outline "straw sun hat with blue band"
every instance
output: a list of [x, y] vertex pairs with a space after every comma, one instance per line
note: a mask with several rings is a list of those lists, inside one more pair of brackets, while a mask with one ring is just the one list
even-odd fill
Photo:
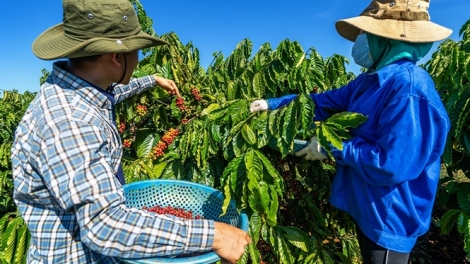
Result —
[[32, 49], [35, 55], [41, 59], [48, 60], [52, 60], [60, 58], [76, 58], [103, 54], [108, 53], [125, 53], [149, 47], [168, 44], [168, 43], [158, 38], [149, 35], [142, 31], [134, 7], [129, 0], [63, 0], [63, 22], [46, 30], [34, 41]]
[[337, 21], [335, 26], [339, 34], [343, 37], [354, 42], [361, 30], [365, 32], [386, 38], [407, 42], [420, 43], [434, 42], [442, 40], [451, 35], [452, 30], [441, 26], [430, 21], [429, 8], [430, 0], [373, 0], [367, 8], [357, 17]]

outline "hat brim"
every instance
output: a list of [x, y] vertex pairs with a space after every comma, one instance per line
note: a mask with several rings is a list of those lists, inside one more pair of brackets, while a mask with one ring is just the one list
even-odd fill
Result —
[[62, 23], [50, 28], [37, 37], [32, 46], [33, 53], [39, 58], [45, 60], [52, 60], [60, 58], [73, 58], [90, 56], [111, 53], [125, 53], [145, 48], [168, 44], [166, 41], [149, 35], [141, 31], [134, 35], [128, 37], [117, 39], [98, 37], [91, 38], [85, 41], [71, 38], [65, 34], [63, 25]]
[[440, 41], [448, 37], [452, 34], [452, 30], [449, 29], [429, 21], [411, 21], [388, 19], [378, 19], [366, 16], [353, 17], [355, 18], [344, 19], [337, 21], [335, 25], [337, 32], [343, 37], [353, 42], [354, 42], [361, 30], [376, 35], [386, 38], [398, 40], [406, 42], [423, 43]]

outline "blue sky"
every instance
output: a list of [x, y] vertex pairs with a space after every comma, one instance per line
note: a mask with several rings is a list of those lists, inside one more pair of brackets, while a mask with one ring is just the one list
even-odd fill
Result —
[[[274, 49], [284, 39], [299, 42], [305, 50], [311, 47], [315, 48], [324, 58], [336, 54], [344, 55], [352, 61], [347, 69], [359, 74], [359, 67], [355, 65], [350, 56], [352, 43], [339, 36], [333, 26], [338, 19], [353, 17], [359, 14], [370, 2], [369, 0], [354, 1], [348, 0], [325, 1], [303, 0], [245, 0], [219, 1], [209, 0], [204, 1], [192, 0], [141, 0], [147, 14], [154, 22], [154, 28], [158, 35], [171, 32], [175, 32], [184, 44], [191, 41], [200, 51], [201, 64], [205, 69], [212, 60], [212, 53], [220, 51], [227, 57], [243, 39], [248, 38], [253, 42], [253, 53], [256, 53], [263, 43], [268, 42]], [[0, 5], [2, 12], [0, 19], [0, 90], [38, 91], [41, 69], [51, 70], [52, 61], [43, 61], [33, 55], [31, 46], [36, 37], [46, 29], [62, 21], [62, 0], [19, 0], [11, 1], [1, 0]], [[457, 41], [461, 39], [458, 34], [461, 27], [470, 17], [470, 0], [432, 0], [430, 7], [431, 21], [449, 28], [454, 31], [450, 38]], [[433, 45], [432, 53], [437, 49], [439, 42]], [[419, 63], [424, 62], [430, 58], [430, 54]]]

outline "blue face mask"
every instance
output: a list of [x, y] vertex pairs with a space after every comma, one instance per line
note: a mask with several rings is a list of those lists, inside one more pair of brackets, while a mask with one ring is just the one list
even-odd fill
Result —
[[368, 69], [369, 68], [373, 66], [374, 62], [370, 53], [370, 50], [367, 38], [367, 35], [364, 33], [358, 35], [352, 49], [352, 56], [356, 64], [357, 64]]

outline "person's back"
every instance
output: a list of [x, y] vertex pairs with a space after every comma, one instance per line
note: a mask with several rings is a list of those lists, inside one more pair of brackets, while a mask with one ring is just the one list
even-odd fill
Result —
[[[405, 59], [390, 64], [373, 73], [363, 74], [342, 89], [351, 91], [338, 96], [315, 94], [315, 99], [319, 105], [327, 105], [330, 101], [342, 101], [341, 97], [348, 102], [346, 111], [357, 112], [367, 116], [367, 121], [360, 126], [351, 130], [352, 139], [345, 141], [343, 150], [333, 150], [337, 163], [337, 173], [333, 182], [330, 201], [335, 207], [342, 209], [351, 214], [364, 234], [373, 238], [379, 244], [387, 248], [402, 252], [410, 251], [417, 239], [429, 229], [430, 217], [439, 179], [440, 165], [440, 156], [444, 149], [445, 139], [450, 127], [448, 116], [429, 74], [413, 62]], [[344, 91], [337, 90], [338, 94]]]
[[[116, 261], [92, 251], [82, 245], [75, 207], [74, 200], [92, 200], [107, 196], [108, 203], [118, 205], [124, 202], [123, 195], [118, 195], [117, 183], [110, 184], [97, 180], [90, 185], [85, 175], [78, 175], [76, 165], [84, 162], [75, 159], [83, 159], [81, 149], [89, 147], [93, 149], [91, 145], [97, 143], [86, 136], [91, 128], [102, 129], [114, 151], [110, 150], [111, 157], [110, 161], [117, 166], [119, 162], [119, 156], [116, 152], [119, 147], [119, 140], [112, 123], [109, 123], [110, 105], [106, 107], [107, 98], [94, 88], [90, 87], [84, 82], [67, 83], [67, 79], [58, 77], [71, 75], [57, 67], [53, 71], [24, 115], [17, 128], [12, 151], [12, 163], [15, 185], [14, 199], [29, 229], [33, 246], [30, 250], [31, 261], [41, 262], [46, 257], [55, 263], [98, 263], [102, 261], [109, 263]], [[91, 186], [97, 184], [107, 184], [109, 193], [99, 192], [93, 193]], [[66, 159], [61, 161], [54, 153], [62, 153]], [[72, 252], [86, 252], [74, 258]], [[91, 104], [87, 100], [102, 101]], [[103, 172], [97, 171], [90, 172], [97, 175]], [[59, 194], [62, 199], [55, 199]], [[95, 107], [102, 104], [103, 108]], [[76, 174], [71, 177], [72, 172]], [[33, 259], [37, 256], [41, 258]]]

